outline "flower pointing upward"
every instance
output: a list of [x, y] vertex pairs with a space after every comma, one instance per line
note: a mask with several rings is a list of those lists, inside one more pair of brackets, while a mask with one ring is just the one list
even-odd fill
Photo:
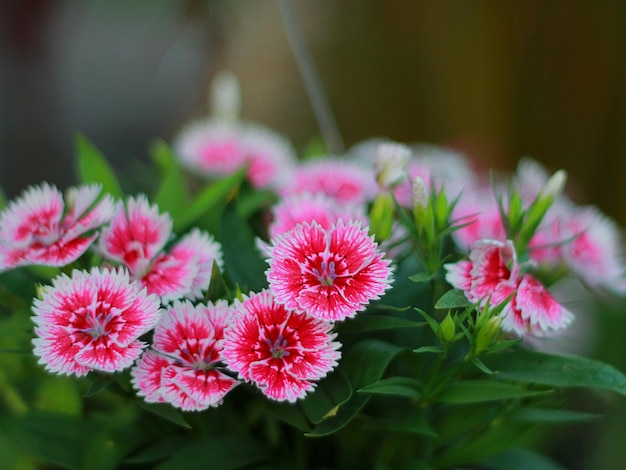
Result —
[[275, 294], [277, 302], [283, 304], [289, 309], [300, 309], [318, 318], [334, 321], [354, 316], [357, 312], [363, 310], [370, 300], [379, 298], [391, 285], [391, 271], [389, 263], [377, 249], [377, 245], [356, 220], [346, 223], [340, 220], [327, 231], [317, 222], [299, 224], [293, 229], [274, 240], [267, 275], [271, 289]]

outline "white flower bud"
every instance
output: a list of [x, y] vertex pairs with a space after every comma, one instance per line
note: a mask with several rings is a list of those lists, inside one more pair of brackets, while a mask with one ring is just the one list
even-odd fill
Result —
[[564, 188], [567, 179], [567, 175], [566, 171], [561, 169], [554, 173], [549, 179], [546, 183], [542, 191], [542, 194], [549, 197], [556, 198], [561, 194]]
[[424, 182], [418, 175], [412, 181], [412, 185], [411, 199], [413, 208], [422, 207], [426, 207], [428, 204], [428, 191]]
[[236, 121], [239, 117], [241, 106], [241, 96], [239, 82], [236, 76], [232, 72], [222, 71], [214, 77], [209, 92], [209, 105], [212, 116], [217, 119], [227, 121]]
[[385, 189], [391, 188], [399, 184], [406, 178], [406, 166], [411, 154], [411, 150], [405, 145], [393, 143], [384, 143], [379, 146], [376, 154], [375, 169], [377, 181], [380, 186]]

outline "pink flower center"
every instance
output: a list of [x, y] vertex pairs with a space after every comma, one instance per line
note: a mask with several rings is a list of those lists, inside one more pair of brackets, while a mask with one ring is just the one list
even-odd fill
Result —
[[111, 327], [110, 323], [117, 316], [111, 312], [111, 304], [103, 301], [99, 301], [94, 309], [86, 307], [82, 307], [75, 312], [79, 318], [79, 322], [83, 324], [76, 329], [83, 333], [85, 333], [96, 339], [106, 335], [110, 333]]
[[332, 286], [337, 276], [335, 269], [335, 262], [333, 261], [327, 262], [329, 261], [323, 260], [318, 268], [312, 268], [312, 271], [322, 285]]
[[282, 334], [279, 334], [277, 338], [272, 342], [269, 338], [265, 338], [265, 341], [269, 348], [272, 358], [278, 359], [289, 356], [290, 352], [286, 350], [288, 346], [288, 340], [284, 338]]

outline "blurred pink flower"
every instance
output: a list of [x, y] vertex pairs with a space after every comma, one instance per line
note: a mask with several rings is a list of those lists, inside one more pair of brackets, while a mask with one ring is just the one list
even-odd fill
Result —
[[274, 187], [286, 178], [295, 162], [295, 154], [289, 142], [278, 134], [266, 128], [255, 125], [247, 125], [218, 120], [208, 119], [194, 122], [183, 129], [176, 139], [174, 145], [177, 154], [184, 165], [202, 175], [209, 177], [217, 177], [230, 174], [245, 165], [249, 165], [247, 176], [253, 187]]
[[128, 268], [132, 277], [148, 288], [148, 293], [154, 293], [160, 296], [163, 302], [167, 302], [185, 297], [192, 299], [200, 298], [209, 285], [214, 261], [221, 265], [221, 246], [208, 234], [195, 229], [182, 238], [168, 251], [163, 250], [171, 235], [172, 222], [168, 214], [160, 214], [156, 205], [151, 206], [145, 196], [141, 195], [136, 198], [129, 198], [126, 203], [118, 202], [117, 210], [110, 225], [102, 231], [99, 242], [99, 248], [105, 259], [119, 263]]
[[19, 197], [10, 204], [0, 215], [0, 271], [20, 266], [38, 264], [53, 266], [64, 266], [76, 260], [87, 250], [97, 236], [96, 230], [109, 221], [113, 214], [113, 201], [110, 195], [105, 195], [98, 201], [102, 189], [100, 185], [84, 185], [70, 188], [66, 193], [65, 202], [60, 191], [54, 186], [44, 183], [38, 186], [31, 186]]
[[63, 374], [86, 375], [91, 369], [107, 372], [116, 372], [131, 366], [146, 345], [137, 338], [152, 329], [157, 322], [160, 313], [158, 297], [149, 294], [137, 283], [130, 280], [127, 271], [92, 268], [91, 272], [74, 270], [71, 277], [64, 274], [53, 279], [52, 286], [43, 287], [41, 298], [35, 299], [33, 307], [36, 337], [33, 341], [35, 354], [48, 371]]
[[186, 411], [197, 411], [221, 404], [225, 395], [240, 382], [220, 371], [222, 341], [230, 313], [230, 309], [226, 301], [221, 300], [214, 304], [193, 306], [189, 301], [176, 302], [165, 311], [155, 329], [152, 348], [143, 354], [131, 371], [132, 383], [147, 402], [167, 402]]
[[359, 311], [363, 310], [370, 300], [379, 298], [392, 284], [390, 264], [377, 249], [377, 245], [357, 220], [344, 223], [341, 219], [327, 231], [317, 222], [301, 224], [273, 241], [267, 274], [270, 286], [278, 302], [285, 305], [289, 309], [300, 309], [315, 317], [327, 320], [341, 320], [353, 316]]
[[222, 353], [225, 361], [230, 369], [239, 373], [240, 377], [255, 384], [267, 396], [275, 400], [293, 402], [302, 397], [315, 388], [315, 381], [324, 377], [336, 366], [340, 356], [340, 343], [333, 341], [336, 335], [330, 332], [333, 324], [312, 317], [300, 311], [291, 310], [276, 302], [270, 291], [265, 290], [257, 294], [252, 294], [234, 305], [234, 316], [231, 324], [226, 330]]
[[277, 205], [272, 208], [273, 219], [268, 228], [270, 238], [274, 238], [289, 231], [299, 224], [306, 222], [310, 223], [315, 221], [325, 229], [330, 229], [332, 225], [341, 219], [345, 222], [352, 220], [359, 220], [365, 224], [366, 219], [364, 206], [341, 204], [323, 193], [301, 193], [281, 200]]
[[377, 191], [377, 185], [373, 166], [366, 167], [352, 160], [326, 159], [317, 159], [305, 162], [296, 167], [292, 176], [280, 190], [281, 195], [288, 196], [304, 193], [316, 193], [320, 192], [331, 197], [340, 203], [363, 204], [373, 199]]

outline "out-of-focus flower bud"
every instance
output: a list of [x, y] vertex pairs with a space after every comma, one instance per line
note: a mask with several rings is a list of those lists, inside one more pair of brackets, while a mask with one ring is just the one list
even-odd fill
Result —
[[567, 175], [566, 171], [561, 169], [554, 173], [546, 183], [542, 191], [542, 194], [548, 197], [555, 199], [560, 196], [564, 188], [567, 179]]
[[377, 182], [382, 189], [390, 189], [401, 183], [407, 177], [406, 166], [411, 154], [411, 150], [405, 145], [393, 143], [383, 143], [378, 148], [376, 159], [374, 166]]
[[233, 72], [223, 71], [216, 75], [212, 82], [209, 92], [209, 104], [212, 117], [221, 121], [234, 122], [238, 120], [240, 114], [241, 104], [241, 97], [239, 81]]
[[412, 205], [414, 210], [420, 207], [426, 207], [428, 204], [428, 191], [424, 182], [418, 175], [412, 180], [411, 189], [412, 187], [411, 197]]

